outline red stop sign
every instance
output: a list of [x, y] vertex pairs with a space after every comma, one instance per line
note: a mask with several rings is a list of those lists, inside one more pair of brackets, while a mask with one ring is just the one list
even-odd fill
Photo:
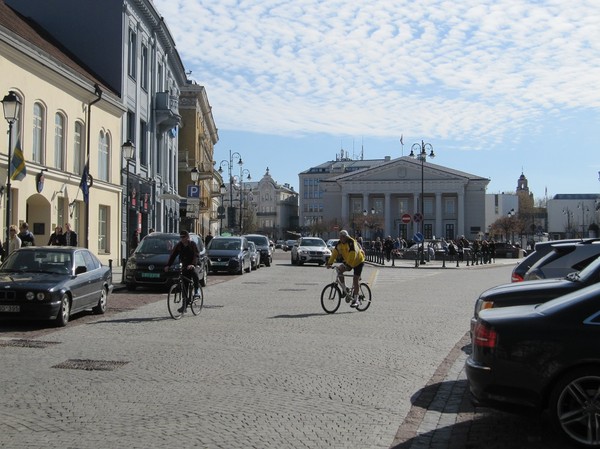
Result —
[[402, 223], [407, 224], [411, 222], [411, 215], [409, 214], [403, 214], [401, 218]]

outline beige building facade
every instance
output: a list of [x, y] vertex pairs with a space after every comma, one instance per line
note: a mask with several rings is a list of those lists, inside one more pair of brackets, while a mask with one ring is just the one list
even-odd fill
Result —
[[[118, 97], [83, 68], [52, 44], [44, 39], [28, 24], [3, 3], [0, 3], [0, 68], [0, 95], [5, 96], [12, 90], [21, 102], [20, 115], [12, 127], [11, 152], [18, 145], [23, 152], [26, 166], [26, 175], [22, 180], [11, 180], [10, 221], [6, 223], [6, 190], [2, 189], [1, 201], [3, 230], [9, 225], [27, 222], [35, 237], [37, 246], [46, 244], [55, 227], [69, 222], [78, 234], [78, 246], [87, 246], [105, 263], [120, 259], [120, 221], [122, 192], [120, 170], [121, 119], [125, 111]], [[0, 185], [7, 185], [8, 163], [8, 122], [0, 119]], [[86, 203], [80, 184], [87, 163], [89, 167], [89, 197]]]

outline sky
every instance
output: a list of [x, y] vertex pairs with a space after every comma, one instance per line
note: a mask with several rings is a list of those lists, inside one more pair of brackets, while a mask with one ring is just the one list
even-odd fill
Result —
[[189, 78], [206, 89], [219, 137], [214, 157], [217, 164], [238, 152], [255, 182], [264, 176], [267, 168], [275, 181], [298, 188], [298, 173], [335, 158], [343, 151], [354, 159], [379, 159], [409, 155], [412, 144], [423, 142], [432, 144], [436, 158], [430, 162], [490, 179], [487, 193], [515, 192], [519, 176], [523, 173], [536, 200], [562, 193], [600, 193], [600, 2], [596, 0], [379, 0], [375, 1], [301, 0], [153, 0], [174, 38]]

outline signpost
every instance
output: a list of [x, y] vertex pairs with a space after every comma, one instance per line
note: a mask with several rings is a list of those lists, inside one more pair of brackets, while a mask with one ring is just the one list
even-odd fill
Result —
[[401, 218], [401, 222], [404, 224], [407, 224], [411, 222], [412, 218], [410, 214], [406, 213], [404, 214], [403, 214]]

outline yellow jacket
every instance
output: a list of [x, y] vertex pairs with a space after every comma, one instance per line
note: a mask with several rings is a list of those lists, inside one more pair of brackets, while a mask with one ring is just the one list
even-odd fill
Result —
[[347, 237], [347, 242], [343, 243], [339, 242], [334, 248], [331, 256], [327, 263], [329, 265], [333, 264], [340, 255], [346, 264], [353, 268], [364, 262], [365, 258], [364, 252], [359, 244], [355, 240], [350, 237]]

